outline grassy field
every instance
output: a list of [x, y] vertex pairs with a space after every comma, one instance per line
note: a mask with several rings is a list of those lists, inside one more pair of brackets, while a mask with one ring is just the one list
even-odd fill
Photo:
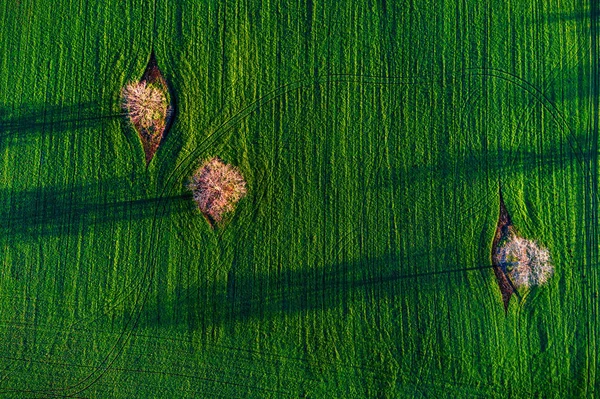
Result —
[[[22, 0], [2, 2], [0, 15], [0, 396], [9, 398], [264, 397], [356, 398], [369, 397], [592, 397], [600, 394], [598, 300], [598, 180], [598, 5], [596, 0], [434, 1], [263, 2], [257, 1], [158, 1]], [[498, 217], [500, 187], [517, 231], [551, 249], [556, 271], [549, 284], [513, 298], [506, 313], [491, 265], [491, 247]], [[147, 169], [139, 137], [121, 114], [119, 91], [127, 82], [141, 78], [152, 49], [176, 99], [177, 110], [173, 126]], [[185, 183], [202, 160], [215, 155], [240, 167], [248, 182], [248, 194], [226, 226], [213, 231], [195, 208]]]

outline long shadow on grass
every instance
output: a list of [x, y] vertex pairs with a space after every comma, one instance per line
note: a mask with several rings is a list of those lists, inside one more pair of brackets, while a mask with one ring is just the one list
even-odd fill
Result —
[[[378, 171], [372, 187], [376, 189], [393, 187], [402, 184], [412, 185], [421, 182], [427, 182], [432, 178], [442, 181], [447, 178], [453, 177], [465, 183], [472, 184], [486, 176], [495, 181], [530, 172], [543, 169], [548, 170], [565, 168], [576, 163], [587, 164], [599, 155], [588, 149], [582, 151], [579, 147], [573, 148], [563, 142], [553, 142], [545, 146], [541, 152], [516, 149], [510, 150], [470, 151], [454, 159], [448, 156], [432, 164], [417, 164], [400, 167], [391, 167], [389, 172]], [[381, 168], [388, 167], [382, 164]]]
[[470, 267], [434, 265], [431, 271], [410, 271], [412, 263], [426, 257], [430, 263], [435, 262], [436, 254], [411, 255], [410, 261], [400, 261], [397, 255], [389, 255], [299, 270], [282, 270], [273, 273], [254, 274], [249, 270], [237, 270], [235, 263], [227, 275], [226, 281], [208, 280], [190, 287], [176, 289], [171, 300], [157, 298], [157, 302], [147, 306], [141, 316], [139, 327], [163, 328], [168, 327], [184, 327], [191, 331], [199, 329], [205, 331], [216, 325], [221, 325], [227, 328], [235, 328], [237, 322], [252, 321], [264, 321], [307, 312], [334, 310], [342, 317], [351, 311], [351, 303], [366, 303], [369, 309], [376, 305], [377, 299], [411, 295], [418, 296], [424, 294], [430, 295], [436, 292], [447, 292], [454, 286], [466, 284], [466, 273], [492, 269], [492, 265]]
[[[165, 217], [176, 212], [193, 211], [193, 203], [190, 195], [185, 194], [164, 198], [140, 198], [124, 199], [125, 196], [117, 191], [119, 186], [125, 190], [126, 184], [117, 181], [77, 186], [70, 189], [50, 187], [14, 192], [6, 188], [0, 188], [0, 233], [5, 237], [30, 238], [71, 234], [80, 234], [82, 230], [98, 228], [111, 223], [127, 220], [136, 221], [157, 217]], [[159, 201], [169, 201], [171, 205], [163, 208], [169, 213], [156, 213], [156, 206]], [[102, 189], [107, 185], [112, 189], [109, 193]]]
[[0, 105], [0, 146], [10, 140], [17, 143], [48, 133], [61, 133], [72, 130], [91, 128], [97, 127], [109, 120], [118, 118], [123, 115], [109, 110], [103, 109], [99, 102], [84, 102], [79, 104], [61, 105], [38, 104], [25, 106], [15, 109]]
[[[551, 13], [544, 18], [550, 23], [558, 23], [574, 21], [578, 22], [583, 21], [588, 21], [592, 18], [597, 18], [600, 14], [600, 10], [596, 9], [593, 5], [589, 9], [576, 11], [565, 13], [566, 12], [558, 13]], [[543, 20], [539, 21], [543, 23]]]

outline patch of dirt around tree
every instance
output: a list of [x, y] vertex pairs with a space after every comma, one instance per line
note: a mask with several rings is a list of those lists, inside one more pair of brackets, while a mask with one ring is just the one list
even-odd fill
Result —
[[165, 137], [167, 132], [171, 125], [174, 114], [175, 107], [173, 97], [169, 91], [169, 87], [158, 66], [154, 52], [152, 51], [148, 64], [140, 82], [146, 82], [158, 87], [164, 92], [169, 104], [167, 110], [166, 116], [161, 128], [156, 129], [154, 132], [150, 132], [146, 129], [134, 123], [134, 126], [141, 140], [145, 155], [146, 165], [148, 165], [154, 156], [159, 146]]
[[500, 190], [500, 211], [496, 231], [492, 245], [492, 259], [493, 269], [498, 282], [502, 297], [505, 310], [507, 312], [509, 301], [515, 290], [513, 286], [500, 265], [497, 260], [496, 254], [498, 253], [498, 245], [513, 232], [513, 227], [511, 219], [503, 200], [502, 192]]

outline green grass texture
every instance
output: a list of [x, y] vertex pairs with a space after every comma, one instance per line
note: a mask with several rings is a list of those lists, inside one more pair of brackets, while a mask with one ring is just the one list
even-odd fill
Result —
[[[474, 0], [232, 1], [5, 0], [0, 6], [0, 398], [335, 398], [592, 397], [600, 394], [598, 300], [599, 231], [598, 162], [599, 83], [598, 0]], [[498, 218], [500, 188], [517, 232], [549, 248], [556, 270], [549, 283], [512, 297], [506, 313], [491, 265], [491, 248]], [[120, 89], [128, 82], [140, 79], [153, 50], [177, 108], [172, 127], [147, 168], [140, 139], [121, 111]], [[224, 225], [213, 230], [195, 207], [185, 184], [202, 161], [215, 155], [240, 168], [247, 181], [248, 193]]]

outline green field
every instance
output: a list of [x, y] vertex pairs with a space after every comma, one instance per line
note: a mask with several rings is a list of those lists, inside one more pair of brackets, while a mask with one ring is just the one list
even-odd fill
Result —
[[[598, 1], [561, 0], [367, 1], [235, 1], [3, 0], [0, 13], [0, 398], [178, 398], [551, 397], [572, 398], [600, 396], [598, 128], [599, 124]], [[512, 298], [506, 313], [491, 265], [491, 248], [498, 218], [500, 187], [517, 231], [549, 248], [556, 270], [549, 284]], [[152, 50], [177, 102], [174, 123], [147, 169], [140, 140], [120, 110], [120, 88], [142, 76]], [[185, 183], [202, 160], [215, 155], [239, 167], [248, 181], [248, 193], [226, 225], [213, 231], [195, 207]]]

